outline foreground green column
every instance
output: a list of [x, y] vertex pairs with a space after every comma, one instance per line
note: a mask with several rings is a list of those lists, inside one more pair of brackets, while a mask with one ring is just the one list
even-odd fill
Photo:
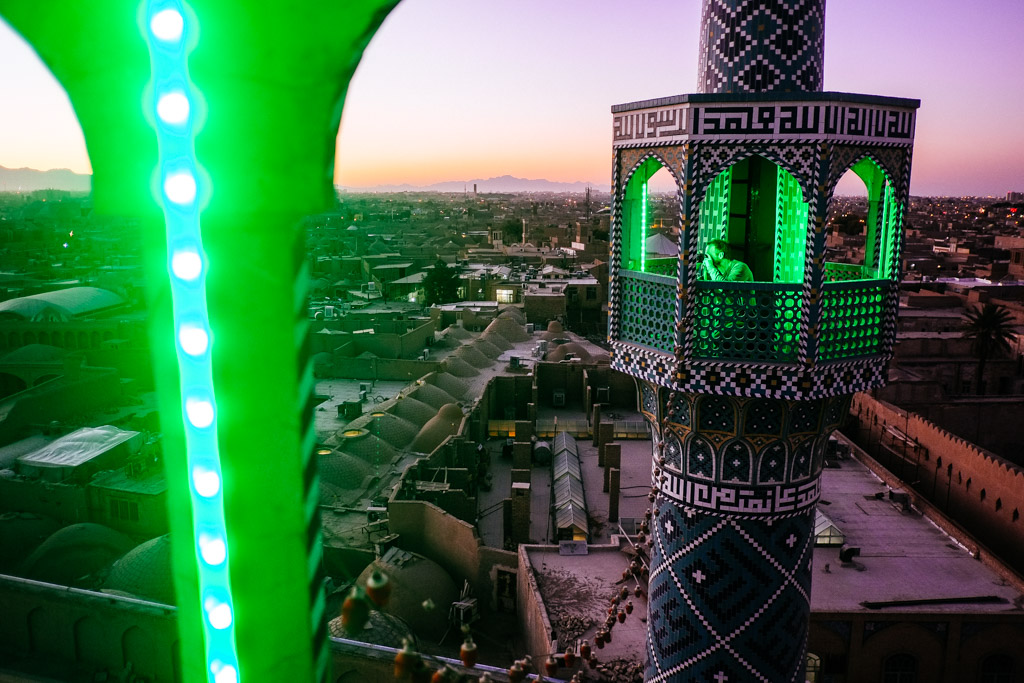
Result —
[[311, 420], [313, 379], [306, 352], [304, 240], [297, 223], [302, 216], [328, 208], [333, 200], [334, 147], [345, 89], [367, 43], [396, 0], [279, 3], [157, 0], [137, 3], [0, 0], [0, 14], [31, 44], [66, 89], [82, 126], [93, 167], [93, 197], [96, 210], [140, 218], [147, 267], [155, 368], [163, 424], [183, 679], [190, 681], [307, 681], [328, 679], [316, 474]]

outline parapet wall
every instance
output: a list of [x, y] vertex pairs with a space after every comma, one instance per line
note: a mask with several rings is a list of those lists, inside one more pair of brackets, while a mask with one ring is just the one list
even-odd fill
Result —
[[[156, 683], [170, 683], [181, 679], [176, 667], [178, 645], [175, 608], [139, 600], [108, 595], [5, 576], [0, 577], [0, 659], [28, 657], [47, 660], [55, 667], [63, 664], [69, 673], [79, 671], [89, 674], [105, 671], [116, 676], [129, 667], [134, 676]], [[96, 677], [81, 680], [102, 680]]]
[[[1024, 469], [949, 432], [918, 416], [861, 393], [854, 396], [850, 411], [851, 426], [848, 430], [869, 454], [907, 482], [916, 482], [913, 488], [937, 508], [958, 523], [1020, 573], [1024, 573], [1024, 521], [1020, 518], [1024, 505]], [[883, 448], [887, 427], [908, 435], [908, 448]]]

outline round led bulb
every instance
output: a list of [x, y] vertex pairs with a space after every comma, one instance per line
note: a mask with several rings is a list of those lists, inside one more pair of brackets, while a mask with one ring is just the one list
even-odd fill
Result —
[[218, 536], [202, 533], [201, 532], [198, 543], [201, 557], [206, 564], [213, 566], [219, 566], [226, 560], [227, 554], [226, 544], [223, 538]]
[[194, 280], [201, 274], [202, 268], [202, 259], [196, 251], [190, 250], [181, 250], [174, 253], [172, 257], [171, 268], [176, 277], [186, 281], [190, 281]]
[[188, 119], [190, 112], [190, 103], [188, 98], [182, 91], [175, 91], [163, 95], [158, 99], [156, 107], [158, 116], [164, 123], [176, 125], [184, 124]]
[[152, 18], [150, 24], [150, 28], [154, 36], [160, 40], [166, 42], [175, 42], [181, 39], [184, 27], [184, 20], [181, 14], [175, 9], [165, 9], [155, 14]]
[[206, 352], [209, 346], [209, 336], [207, 332], [204, 328], [197, 325], [189, 324], [183, 324], [179, 329], [179, 342], [183, 351], [190, 356], [200, 356]]
[[199, 495], [205, 498], [209, 498], [218, 494], [220, 490], [220, 478], [217, 472], [200, 466], [193, 468], [192, 475], [193, 484], [196, 491]]
[[186, 400], [185, 409], [186, 415], [189, 422], [193, 426], [199, 429], [203, 429], [209, 427], [214, 422], [214, 408], [211, 402], [207, 400], [190, 398]]
[[232, 622], [232, 611], [230, 605], [215, 598], [211, 597], [205, 600], [204, 605], [208, 621], [211, 627], [217, 630], [222, 630], [228, 628]]
[[211, 665], [210, 670], [214, 677], [214, 683], [237, 683], [238, 679], [237, 669], [230, 665], [224, 664], [217, 659]]
[[169, 174], [165, 178], [163, 186], [165, 195], [168, 200], [174, 204], [183, 205], [191, 204], [196, 199], [197, 187], [195, 178], [188, 170]]

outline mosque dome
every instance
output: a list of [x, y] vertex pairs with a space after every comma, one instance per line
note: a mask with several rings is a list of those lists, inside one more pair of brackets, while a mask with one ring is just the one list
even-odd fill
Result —
[[[448, 614], [450, 605], [459, 598], [458, 588], [452, 578], [439, 564], [420, 555], [393, 547], [383, 556], [364, 569], [357, 580], [358, 585], [364, 585], [375, 568], [388, 575], [393, 587], [384, 611], [402, 619], [416, 635], [432, 640], [439, 639], [448, 627]], [[424, 609], [423, 604], [428, 599], [435, 605], [431, 610]]]
[[133, 547], [131, 539], [123, 533], [102, 525], [91, 523], [80, 523], [65, 527], [52, 534], [25, 560], [19, 573], [23, 577], [35, 580], [63, 585], [75, 585], [82, 578], [105, 568]]
[[169, 536], [165, 534], [140, 544], [128, 552], [112, 566], [103, 587], [104, 589], [124, 593], [155, 602], [168, 605], [175, 605], [171, 555], [171, 544]]

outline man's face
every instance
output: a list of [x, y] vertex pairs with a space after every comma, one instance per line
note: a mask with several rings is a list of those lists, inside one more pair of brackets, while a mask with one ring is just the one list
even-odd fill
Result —
[[710, 245], [706, 251], [708, 256], [711, 260], [714, 265], [718, 265], [721, 260], [724, 256], [724, 251], [716, 245]]

